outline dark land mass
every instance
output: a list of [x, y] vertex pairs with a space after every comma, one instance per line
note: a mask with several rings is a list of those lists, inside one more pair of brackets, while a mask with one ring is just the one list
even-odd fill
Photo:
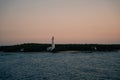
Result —
[[[54, 50], [53, 51], [53, 52], [66, 51], [116, 51], [120, 50], [120, 44], [56, 44], [56, 46]], [[47, 47], [52, 46], [49, 44], [43, 44], [31, 43], [28, 43], [24, 44], [15, 45], [5, 46], [0, 46], [0, 51], [3, 52], [46, 52]]]

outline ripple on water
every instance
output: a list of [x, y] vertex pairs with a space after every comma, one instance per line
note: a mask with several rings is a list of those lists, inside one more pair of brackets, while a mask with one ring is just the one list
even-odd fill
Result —
[[61, 52], [59, 53], [54, 54], [50, 53], [26, 53], [28, 54], [24, 53], [0, 53], [0, 80], [120, 80], [120, 75], [119, 77], [120, 71], [120, 52], [103, 52], [85, 53], [77, 52], [77, 54], [69, 54], [69, 52]]

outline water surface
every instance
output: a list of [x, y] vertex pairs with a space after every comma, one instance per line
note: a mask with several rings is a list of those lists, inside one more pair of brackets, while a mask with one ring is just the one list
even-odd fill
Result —
[[1, 51], [0, 56], [0, 80], [120, 80], [120, 52], [97, 52], [89, 53], [75, 52], [77, 53], [69, 52], [51, 53], [40, 52], [36, 53], [2, 53]]

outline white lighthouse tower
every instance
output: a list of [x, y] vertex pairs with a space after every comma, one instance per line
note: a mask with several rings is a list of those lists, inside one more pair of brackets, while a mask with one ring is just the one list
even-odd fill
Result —
[[51, 41], [52, 39], [52, 49], [54, 49], [55, 48], [54, 37], [53, 35]]
[[55, 36], [52, 36], [51, 41], [51, 46], [47, 48], [47, 51], [53, 51], [55, 48], [54, 37]]

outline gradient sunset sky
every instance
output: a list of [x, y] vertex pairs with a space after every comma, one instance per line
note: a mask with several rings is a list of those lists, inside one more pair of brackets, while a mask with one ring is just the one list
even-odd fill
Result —
[[23, 43], [50, 43], [50, 38], [55, 35], [55, 42], [57, 43], [61, 43], [65, 44], [69, 43], [73, 43], [86, 44], [84, 43], [90, 44], [92, 43], [97, 44], [95, 43], [101, 44], [99, 43], [106, 44], [120, 44], [120, 0], [0, 0], [0, 45], [18, 44]]

